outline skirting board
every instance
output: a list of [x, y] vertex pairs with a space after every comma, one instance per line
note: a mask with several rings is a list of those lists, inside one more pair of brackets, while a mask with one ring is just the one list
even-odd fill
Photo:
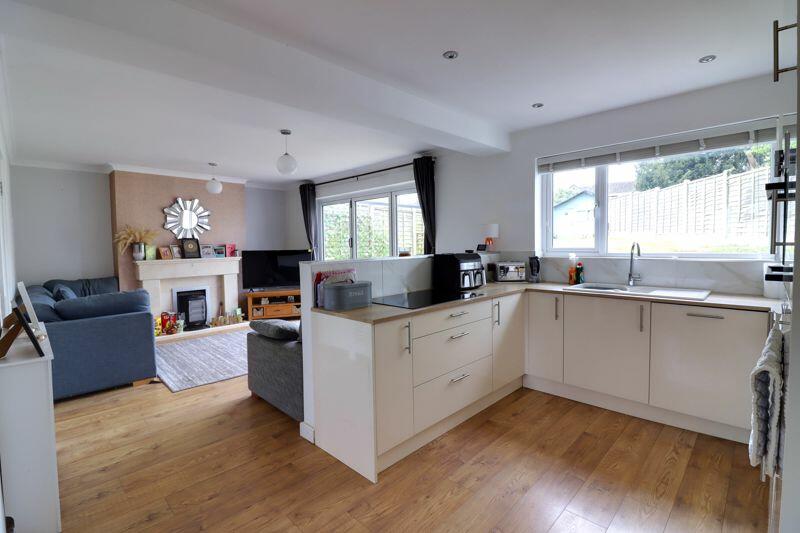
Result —
[[523, 379], [523, 387], [532, 389], [618, 412], [632, 416], [696, 432], [742, 443], [748, 443], [750, 433], [749, 429], [744, 429], [644, 404], [637, 402], [583, 389], [566, 384], [535, 377], [531, 375], [525, 375]]
[[515, 391], [523, 386], [521, 378], [517, 378], [508, 384], [421, 432], [388, 451], [378, 457], [378, 472], [381, 472], [437, 438], [458, 425]]
[[300, 436], [308, 441], [313, 444], [315, 443], [314, 427], [304, 421], [299, 423]]

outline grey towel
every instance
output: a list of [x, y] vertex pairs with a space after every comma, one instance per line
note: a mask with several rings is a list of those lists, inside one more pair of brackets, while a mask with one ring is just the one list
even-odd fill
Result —
[[751, 374], [752, 405], [751, 432], [749, 446], [750, 465], [762, 467], [762, 479], [767, 475], [771, 477], [775, 474], [778, 464], [782, 396], [783, 392], [783, 334], [776, 325], [771, 331], [761, 355]]

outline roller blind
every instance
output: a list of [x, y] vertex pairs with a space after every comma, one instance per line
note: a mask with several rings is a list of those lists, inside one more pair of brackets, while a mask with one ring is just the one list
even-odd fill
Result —
[[[701, 132], [696, 138], [670, 142], [666, 137], [663, 144], [651, 140], [652, 144], [641, 147], [631, 147], [632, 143], [609, 147], [540, 158], [537, 161], [537, 169], [539, 173], [555, 172], [617, 163], [638, 161], [660, 157], [670, 156], [746, 145], [751, 143], [775, 142], [776, 127], [763, 128], [730, 133], [720, 134], [703, 137]], [[785, 127], [795, 136], [796, 129], [793, 125]]]

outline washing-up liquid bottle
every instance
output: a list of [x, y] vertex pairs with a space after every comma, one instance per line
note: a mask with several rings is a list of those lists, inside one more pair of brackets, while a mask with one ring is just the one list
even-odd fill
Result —
[[576, 267], [576, 273], [575, 275], [577, 284], [582, 284], [585, 282], [584, 279], [584, 266], [582, 262], [577, 262]]
[[573, 285], [577, 284], [577, 256], [573, 252], [569, 254], [570, 265], [568, 271], [568, 284]]

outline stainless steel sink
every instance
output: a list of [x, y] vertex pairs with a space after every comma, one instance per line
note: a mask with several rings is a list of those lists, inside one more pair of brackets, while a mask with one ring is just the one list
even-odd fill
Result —
[[643, 286], [629, 286], [618, 284], [590, 283], [584, 283], [564, 288], [565, 291], [573, 292], [594, 293], [625, 293], [633, 296], [637, 295], [658, 298], [703, 301], [709, 296], [710, 291], [706, 290], [663, 287]]

